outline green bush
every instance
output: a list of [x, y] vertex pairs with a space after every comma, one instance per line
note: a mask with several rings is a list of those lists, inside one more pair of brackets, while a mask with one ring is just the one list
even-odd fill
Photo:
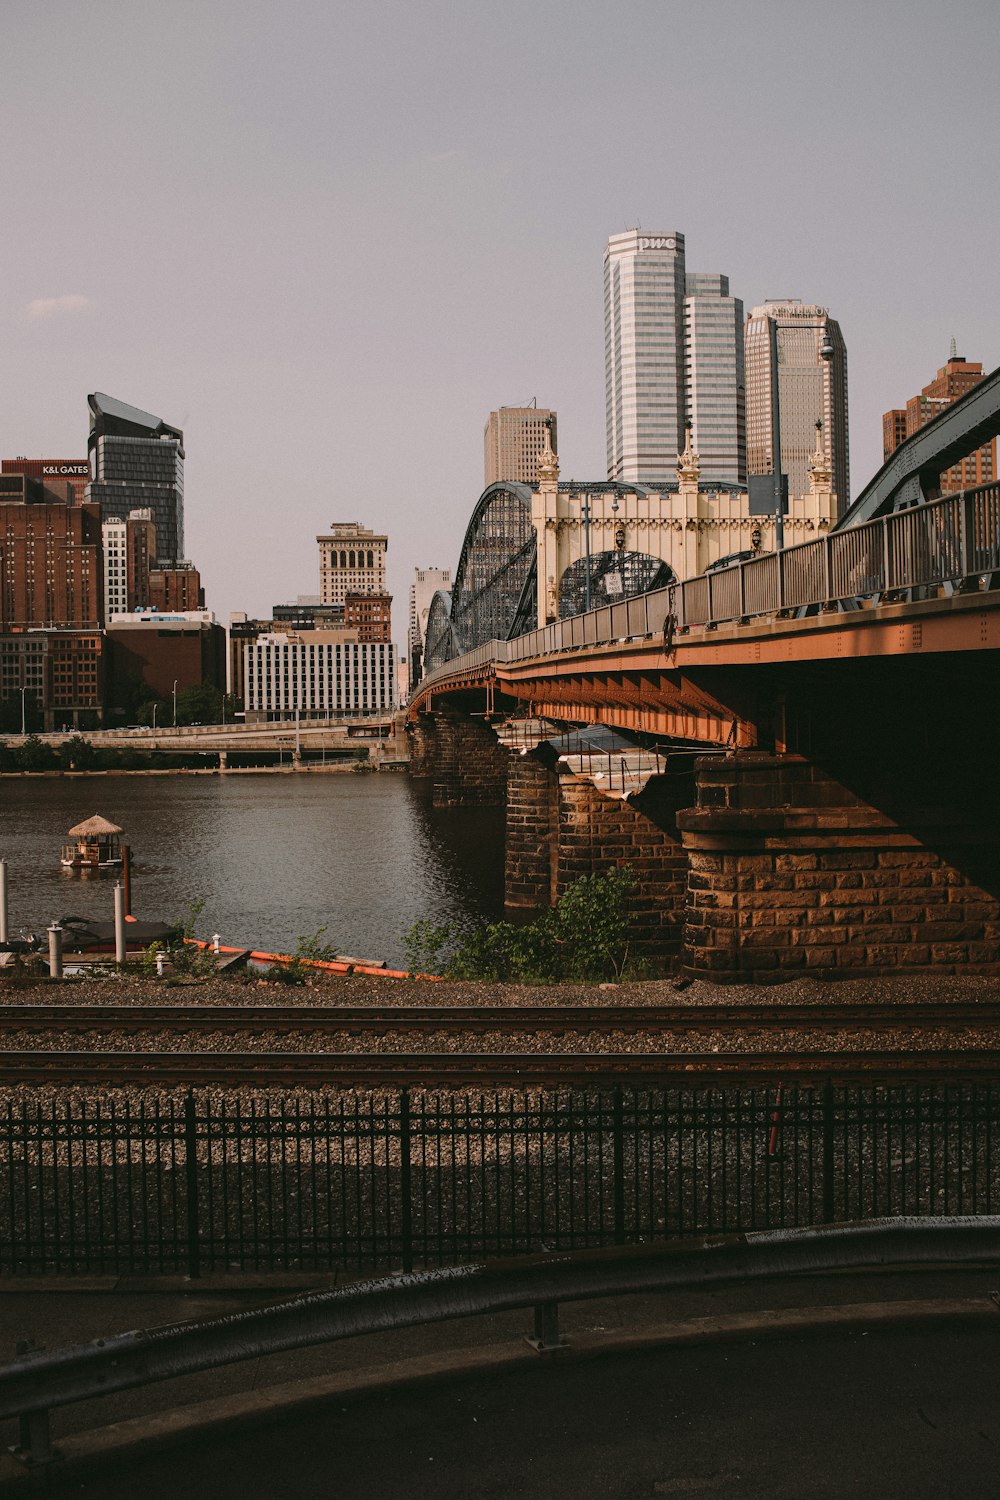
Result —
[[600, 874], [582, 877], [567, 890], [555, 908], [524, 927], [505, 922], [488, 923], [468, 933], [423, 921], [412, 925], [404, 942], [411, 971], [438, 972], [455, 979], [500, 982], [545, 982], [621, 978], [628, 958], [628, 932], [635, 878], [626, 865]]

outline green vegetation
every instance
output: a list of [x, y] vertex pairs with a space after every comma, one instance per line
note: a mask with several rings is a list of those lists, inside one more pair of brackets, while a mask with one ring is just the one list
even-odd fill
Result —
[[570, 980], [596, 981], [621, 978], [628, 962], [628, 933], [635, 879], [628, 865], [580, 878], [566, 891], [555, 908], [528, 925], [518, 926], [505, 922], [486, 924], [469, 933], [423, 921], [413, 924], [405, 937], [408, 965], [413, 972], [440, 973], [449, 978], [499, 982], [550, 982]]
[[337, 958], [337, 946], [321, 941], [328, 929], [324, 926], [311, 935], [300, 935], [291, 961], [288, 965], [272, 964], [265, 974], [268, 979], [290, 985], [303, 985], [309, 983], [312, 976], [309, 966], [311, 962], [330, 962]]

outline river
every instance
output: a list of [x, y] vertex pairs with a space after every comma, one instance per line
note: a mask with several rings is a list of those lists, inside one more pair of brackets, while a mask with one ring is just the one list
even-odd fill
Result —
[[7, 859], [11, 932], [40, 930], [64, 914], [113, 920], [113, 875], [85, 875], [60, 868], [60, 852], [69, 827], [97, 813], [120, 825], [133, 850], [132, 911], [139, 919], [170, 920], [184, 916], [196, 900], [205, 901], [195, 928], [199, 937], [220, 933], [224, 943], [281, 952], [293, 952], [299, 939], [326, 929], [322, 939], [345, 953], [405, 966], [404, 933], [419, 918], [468, 927], [480, 918], [500, 915], [503, 897], [503, 814], [497, 809], [432, 809], [417, 785], [401, 773], [347, 774], [192, 775], [0, 778], [0, 857]]

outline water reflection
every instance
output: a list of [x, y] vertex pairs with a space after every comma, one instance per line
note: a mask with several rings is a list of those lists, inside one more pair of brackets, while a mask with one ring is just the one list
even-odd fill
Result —
[[503, 815], [500, 809], [433, 809], [424, 791], [404, 775], [106, 776], [87, 778], [0, 778], [0, 853], [8, 862], [12, 930], [38, 931], [56, 917], [68, 914], [111, 920], [115, 876], [63, 870], [58, 857], [67, 828], [96, 812], [120, 824], [133, 850], [132, 909], [140, 918], [171, 920], [184, 915], [196, 900], [204, 900], [198, 933], [220, 932], [225, 942], [285, 951], [321, 928], [340, 951], [403, 963], [405, 931], [419, 918], [467, 926], [479, 918], [499, 915], [503, 897]]

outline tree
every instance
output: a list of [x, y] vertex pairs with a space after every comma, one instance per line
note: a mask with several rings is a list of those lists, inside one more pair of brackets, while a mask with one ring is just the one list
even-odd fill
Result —
[[18, 769], [26, 771], [42, 771], [58, 768], [58, 758], [53, 748], [43, 742], [35, 735], [30, 735], [14, 750], [14, 758]]
[[220, 722], [222, 717], [223, 695], [218, 688], [207, 682], [203, 682], [185, 689], [177, 695], [177, 725], [204, 724], [214, 724]]

